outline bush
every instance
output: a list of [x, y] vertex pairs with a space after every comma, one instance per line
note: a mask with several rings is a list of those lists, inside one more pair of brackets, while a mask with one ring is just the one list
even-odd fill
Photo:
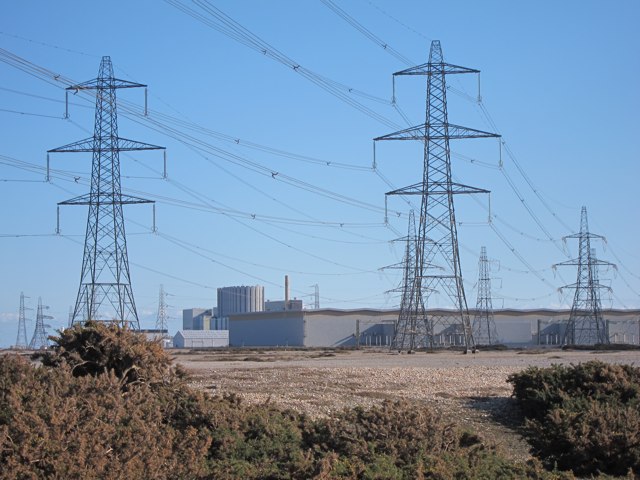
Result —
[[186, 376], [172, 368], [166, 352], [137, 333], [111, 325], [91, 323], [61, 332], [53, 351], [40, 356], [41, 368], [18, 356], [0, 355], [0, 478], [166, 479], [170, 478], [207, 479], [411, 479], [568, 478], [572, 476], [546, 472], [538, 462], [514, 465], [472, 433], [461, 431], [437, 417], [430, 409], [406, 402], [386, 402], [372, 409], [350, 408], [329, 419], [312, 420], [304, 415], [267, 405], [244, 405], [236, 396], [210, 397], [189, 388]]
[[306, 447], [320, 453], [323, 470], [315, 472], [324, 478], [411, 479], [430, 478], [443, 480], [458, 479], [573, 478], [565, 475], [547, 472], [537, 463], [515, 465], [496, 452], [494, 448], [486, 446], [476, 434], [462, 431], [452, 423], [443, 422], [432, 410], [406, 401], [385, 401], [381, 405], [366, 409], [359, 407], [344, 410], [333, 418], [314, 422], [303, 436]]
[[543, 369], [532, 367], [520, 373], [511, 375], [508, 380], [514, 387], [514, 395], [521, 406], [526, 419], [525, 432], [535, 454], [545, 460], [548, 465], [556, 465], [562, 469], [570, 469], [579, 475], [601, 473], [623, 475], [640, 465], [640, 368], [592, 361], [574, 366], [555, 366]]
[[4, 412], [0, 425], [0, 477], [9, 479], [22, 478], [148, 479], [167, 478], [167, 472], [173, 472], [174, 478], [198, 476], [204, 472], [202, 458], [210, 443], [208, 436], [194, 428], [178, 430], [165, 423], [165, 413], [147, 386], [140, 386], [123, 394], [121, 390], [121, 380], [111, 372], [98, 376], [74, 377], [68, 365], [57, 368], [34, 368], [23, 359], [11, 356], [1, 356], [0, 361], [0, 411]]
[[171, 361], [159, 342], [148, 341], [145, 336], [137, 333], [126, 327], [121, 327], [114, 323], [91, 321], [83, 325], [77, 324], [60, 332], [60, 337], [50, 337], [55, 342], [52, 351], [34, 353], [34, 358], [41, 360], [44, 365], [54, 367], [63, 364], [69, 364], [74, 376], [96, 375], [111, 372], [122, 381], [124, 387], [134, 383], [154, 383], [167, 381], [171, 376]]

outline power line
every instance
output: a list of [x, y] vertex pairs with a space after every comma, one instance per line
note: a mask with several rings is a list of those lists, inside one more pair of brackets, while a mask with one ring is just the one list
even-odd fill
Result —
[[[543, 239], [538, 239], [536, 240], [543, 241], [547, 241]], [[525, 234], [521, 232], [521, 233], [524, 237], [526, 234]], [[238, 144], [241, 146], [244, 146], [240, 144]], [[500, 221], [500, 219], [497, 220]], [[533, 188], [532, 186], [531, 188]]]
[[[560, 246], [558, 242], [548, 231], [544, 225], [525, 201], [523, 197], [518, 190], [513, 181], [504, 168], [502, 162], [500, 162], [499, 169], [522, 204], [534, 221], [547, 237], [563, 254], [568, 255], [566, 251]], [[336, 6], [329, 0], [320, 0], [326, 5], [364, 35], [375, 43], [383, 46], [387, 44], [364, 27], [358, 22]], [[551, 209], [541, 196], [531, 180], [526, 174], [515, 157], [515, 156], [504, 140], [501, 140], [501, 145], [504, 145], [508, 155], [526, 182], [550, 213], [564, 226], [566, 225]], [[497, 126], [486, 108], [482, 103], [480, 93], [476, 99], [468, 95], [464, 94], [467, 99], [477, 102], [489, 124], [495, 132], [499, 132]], [[509, 247], [512, 251], [522, 261], [524, 259], [510, 244]], [[504, 243], [506, 239], [501, 235], [498, 235]], [[542, 280], [547, 284], [546, 280]]]
[[[160, 271], [160, 270], [147, 266], [134, 262], [128, 262], [138, 268], [149, 271], [156, 274], [179, 281], [183, 283], [202, 288], [212, 290], [216, 290], [216, 287], [209, 285], [204, 284], [168, 273]], [[83, 243], [79, 241], [74, 239], [70, 236], [62, 234], [59, 234], [55, 236], [72, 242], [81, 246]]]
[[399, 126], [350, 96], [363, 93], [357, 90], [322, 76], [303, 66], [256, 35], [206, 0], [194, 0], [195, 4], [205, 13], [198, 11], [183, 4], [178, 0], [164, 0], [169, 4], [186, 14], [225, 35], [243, 45], [289, 68], [337, 98], [373, 119], [391, 128], [397, 128]]
[[45, 118], [60, 119], [63, 117], [44, 114], [28, 112], [25, 112], [7, 109], [1, 109], [0, 107], [0, 112], [3, 112], [17, 114], [25, 116], [33, 116]]
[[[73, 83], [71, 80], [49, 71], [42, 67], [36, 66], [25, 60], [7, 53], [13, 63], [17, 63], [20, 69], [27, 70], [35, 75], [43, 75], [44, 80], [50, 82], [50, 78], [69, 84]], [[185, 141], [178, 138], [180, 133], [156, 121], [156, 128], [150, 127], [153, 129], [177, 139], [186, 145], [196, 148], [201, 146], [215, 148], [209, 144], [200, 142], [198, 146], [198, 141], [192, 137], [188, 136], [189, 141]], [[349, 203], [354, 203], [361, 206], [367, 206], [358, 200], [349, 198], [340, 194], [335, 194], [325, 189], [315, 189], [316, 193]], [[307, 182], [300, 181], [292, 177], [283, 174], [278, 180], [286, 179], [287, 183], [293, 184], [309, 191], [314, 191], [314, 187]], [[232, 161], [234, 163], [241, 162], [246, 159], [219, 149], [213, 155], [223, 154], [220, 158]], [[251, 169], [255, 169], [262, 166], [245, 161], [245, 167]], [[273, 172], [263, 167], [262, 175], [273, 175]], [[134, 109], [129, 109], [132, 114], [139, 117], [141, 115]], [[380, 207], [373, 207], [374, 211], [376, 209], [380, 210]], [[204, 156], [209, 161], [211, 161], [208, 157]], [[122, 102], [125, 106], [127, 102]]]
[[272, 271], [278, 271], [303, 275], [322, 276], [341, 276], [377, 273], [377, 271], [351, 272], [335, 273], [313, 272], [301, 271], [253, 262], [241, 259], [206, 248], [184, 240], [181, 240], [174, 236], [158, 231], [157, 235], [165, 240], [178, 246], [188, 251], [236, 272], [263, 282], [278, 286], [280, 285], [223, 263], [205, 254], [204, 252], [241, 263], [255, 267], [262, 268]]
[[391, 55], [406, 66], [414, 65], [415, 63], [410, 60], [392, 47], [386, 42], [381, 39], [341, 8], [335, 4], [332, 0], [320, 0], [324, 5], [370, 40], [380, 47], [387, 53]]
[[19, 35], [13, 34], [6, 32], [0, 31], [0, 34], [5, 36], [22, 40], [31, 43], [49, 47], [55, 49], [85, 56], [95, 58], [99, 58], [99, 56], [80, 51], [78, 50], [70, 49], [49, 43], [38, 41], [24, 37]]
[[408, 30], [414, 33], [430, 43], [433, 40], [420, 32], [411, 27], [407, 25], [378, 6], [370, 0], [366, 3], [368, 3], [373, 7], [384, 15], [391, 19]]
[[[338, 7], [330, 0], [321, 0], [321, 2], [345, 20], [353, 27], [372, 41], [382, 47], [402, 61], [406, 61], [405, 57], [396, 56], [394, 50], [387, 50], [387, 43], [382, 40], [344, 11]], [[499, 166], [500, 171], [531, 217], [534, 221], [547, 237], [563, 254], [567, 255], [567, 253], [559, 244], [548, 231], [544, 225], [525, 201], [524, 197], [520, 193], [501, 162]], [[503, 139], [500, 144], [504, 146], [508, 155], [525, 181], [549, 212], [567, 229], [569, 229], [566, 223], [562, 221], [546, 202], [524, 170], [509, 147]], [[468, 100], [476, 101], [492, 129], [499, 134], [499, 130], [490, 114], [482, 102], [480, 94], [476, 99], [461, 92]], [[391, 18], [396, 19], [369, 2], [373, 6]]]

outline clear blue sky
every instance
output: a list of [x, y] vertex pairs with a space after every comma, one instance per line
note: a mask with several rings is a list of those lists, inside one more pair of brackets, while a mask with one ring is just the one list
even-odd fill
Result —
[[[472, 75], [449, 77], [449, 122], [491, 131], [491, 118], [506, 142], [499, 169], [500, 148], [495, 140], [469, 140], [452, 144], [453, 175], [458, 181], [491, 190], [492, 227], [488, 225], [487, 196], [455, 198], [462, 264], [469, 306], [475, 306], [479, 251], [485, 245], [492, 260], [494, 306], [522, 308], [570, 306], [571, 291], [560, 297], [556, 288], [575, 281], [576, 271], [566, 267], [555, 275], [550, 265], [567, 260], [561, 238], [579, 229], [580, 206], [587, 205], [591, 230], [607, 237], [608, 247], [596, 243], [598, 257], [619, 264], [619, 273], [603, 270], [599, 276], [612, 287], [614, 296], [604, 295], [604, 306], [640, 308], [640, 266], [638, 212], [640, 77], [640, 4], [636, 1], [441, 2], [421, 1], [356, 0], [335, 2], [388, 49], [364, 35], [320, 1], [210, 1], [215, 6], [268, 45], [251, 48], [213, 28], [221, 25], [211, 12], [192, 2], [175, 0], [205, 18], [209, 26], [164, 1], [106, 2], [25, 0], [3, 4], [0, 17], [0, 198], [2, 225], [0, 229], [0, 347], [15, 343], [20, 291], [28, 295], [33, 320], [40, 295], [56, 329], [66, 323], [78, 289], [87, 207], [61, 207], [61, 236], [55, 236], [57, 203], [88, 191], [91, 157], [83, 154], [52, 154], [53, 181], [44, 183], [46, 150], [92, 135], [94, 107], [88, 97], [70, 95], [70, 120], [64, 120], [64, 77], [79, 82], [95, 78], [102, 54], [111, 56], [118, 77], [149, 84], [150, 117], [142, 118], [143, 91], [119, 91], [121, 136], [168, 147], [168, 180], [161, 180], [161, 154], [121, 155], [124, 192], [156, 199], [157, 234], [150, 233], [153, 212], [150, 206], [128, 206], [125, 211], [133, 287], [142, 327], [154, 326], [160, 283], [169, 294], [172, 332], [179, 328], [182, 308], [215, 306], [216, 287], [263, 284], [267, 299], [282, 299], [285, 274], [289, 274], [293, 296], [312, 302], [313, 284], [319, 284], [321, 306], [390, 308], [399, 304], [398, 294], [384, 294], [399, 284], [401, 271], [378, 269], [401, 260], [403, 245], [389, 242], [406, 232], [408, 205], [396, 196], [389, 200], [389, 225], [384, 225], [384, 193], [392, 188], [413, 184], [421, 179], [422, 155], [419, 143], [389, 142], [377, 145], [377, 173], [372, 170], [372, 139], [408, 125], [391, 103], [391, 74], [408, 66], [390, 53], [397, 52], [415, 64], [426, 63], [431, 39], [441, 40], [446, 62], [481, 69], [482, 107], [475, 101], [478, 80]], [[425, 77], [402, 77], [396, 81], [396, 102], [411, 124], [424, 123]], [[16, 67], [12, 54], [43, 70], [28, 73]], [[308, 70], [312, 80], [333, 86], [334, 95], [307, 78]], [[276, 50], [299, 68], [275, 60]], [[435, 296], [433, 305], [447, 306], [444, 296]], [[568, 242], [568, 254], [577, 256], [577, 244]], [[44, 81], [48, 71], [61, 76]]]

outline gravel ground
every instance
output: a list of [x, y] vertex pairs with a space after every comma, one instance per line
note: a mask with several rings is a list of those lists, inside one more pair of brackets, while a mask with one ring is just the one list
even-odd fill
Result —
[[459, 352], [418, 353], [410, 355], [370, 350], [351, 351], [333, 350], [237, 350], [199, 353], [176, 352], [175, 360], [193, 374], [193, 386], [215, 394], [234, 393], [248, 402], [268, 402], [305, 413], [313, 417], [330, 415], [336, 411], [357, 405], [370, 406], [387, 399], [407, 399], [434, 409], [446, 419], [477, 432], [516, 459], [528, 459], [528, 447], [517, 430], [519, 414], [511, 398], [511, 386], [505, 381], [509, 375], [530, 366], [544, 367], [556, 363], [578, 363], [594, 359], [614, 363], [640, 364], [640, 351], [615, 352], [561, 351], [554, 350], [488, 351], [465, 355]]

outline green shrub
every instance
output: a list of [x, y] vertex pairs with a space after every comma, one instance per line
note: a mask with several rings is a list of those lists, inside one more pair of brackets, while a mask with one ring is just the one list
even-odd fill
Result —
[[477, 435], [462, 431], [454, 424], [445, 422], [430, 409], [405, 401], [385, 401], [381, 405], [366, 409], [359, 407], [347, 409], [330, 419], [315, 421], [303, 436], [306, 447], [320, 453], [324, 469], [321, 473], [331, 478], [396, 479], [414, 479], [427, 478], [443, 480], [465, 479], [574, 478], [570, 475], [546, 472], [539, 463], [518, 464], [508, 461], [493, 448], [485, 445]]
[[464, 432], [437, 417], [429, 408], [405, 402], [386, 402], [370, 409], [350, 408], [329, 419], [312, 420], [304, 415], [267, 405], [245, 405], [236, 396], [210, 397], [189, 388], [186, 376], [172, 368], [165, 352], [139, 334], [111, 325], [91, 323], [61, 332], [52, 351], [40, 357], [41, 367], [12, 354], [0, 357], [0, 479], [28, 478], [139, 479], [361, 479], [501, 479], [520, 478], [543, 479], [573, 478], [569, 475], [546, 472], [538, 462], [514, 465], [472, 433]]
[[609, 364], [593, 361], [573, 366], [556, 366], [542, 369], [534, 367], [510, 376], [508, 380], [514, 387], [514, 395], [521, 406], [526, 419], [525, 430], [534, 454], [545, 460], [548, 465], [556, 465], [562, 469], [570, 469], [579, 475], [601, 473], [624, 475], [631, 469], [639, 470], [640, 460], [640, 368]]
[[[204, 472], [204, 463], [201, 459], [208, 449], [210, 438], [193, 428], [179, 431], [165, 424], [163, 411], [156, 402], [148, 386], [142, 385], [123, 394], [121, 390], [121, 380], [111, 372], [98, 376], [74, 377], [67, 365], [56, 368], [35, 368], [23, 359], [11, 356], [0, 356], [0, 409], [6, 413], [0, 424], [0, 478], [12, 479], [23, 478], [143, 479], [167, 478], [167, 472], [173, 472], [174, 478], [196, 477]], [[19, 379], [6, 377], [19, 373]]]

